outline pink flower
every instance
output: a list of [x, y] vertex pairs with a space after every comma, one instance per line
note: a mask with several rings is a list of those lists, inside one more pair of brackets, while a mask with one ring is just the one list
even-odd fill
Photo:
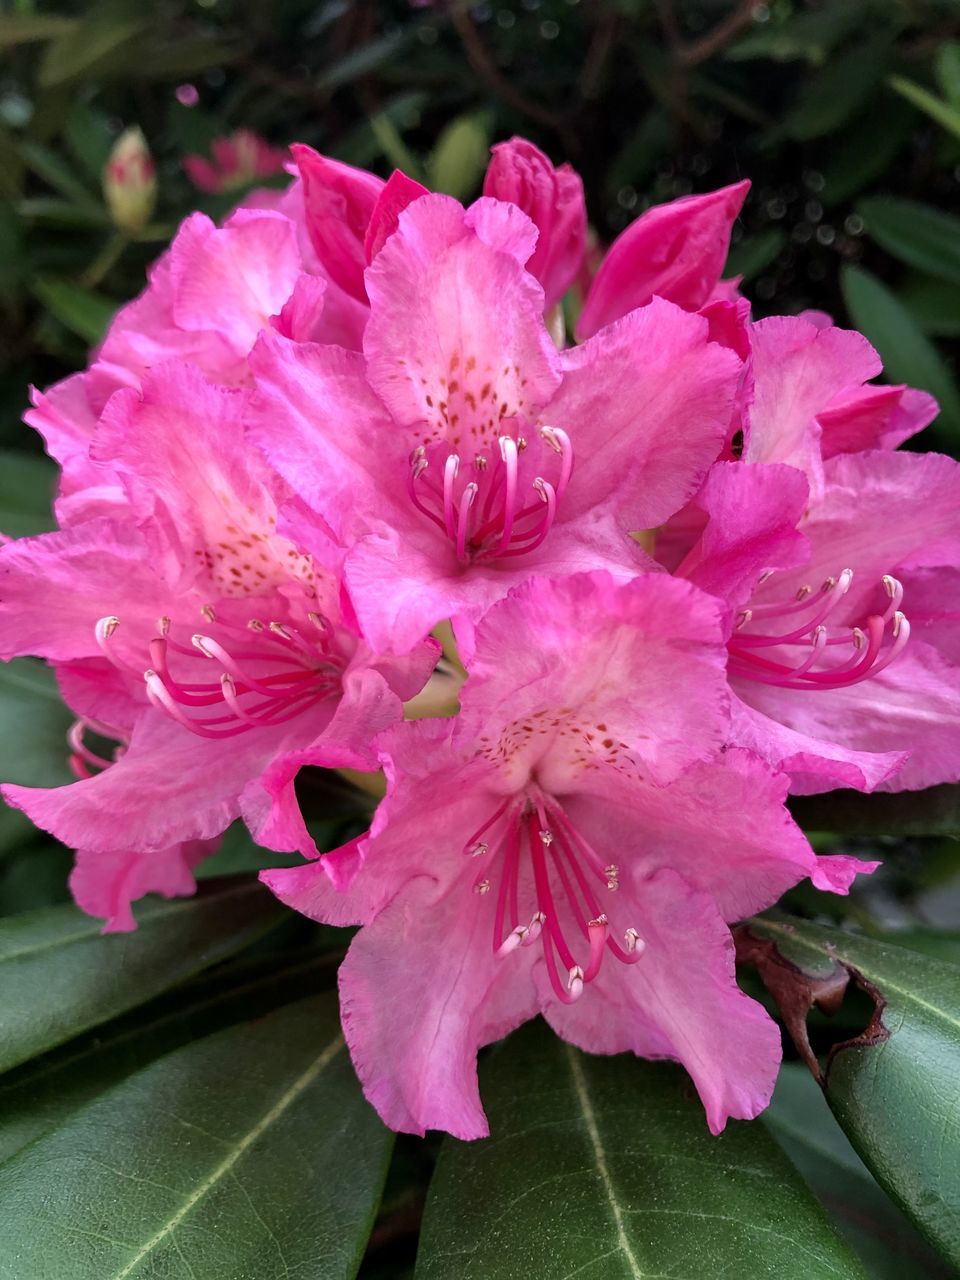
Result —
[[[937, 410], [931, 396], [907, 388], [863, 385], [881, 369], [878, 356], [861, 335], [798, 318], [777, 317], [750, 326], [749, 392], [742, 413], [742, 462], [717, 462], [696, 500], [658, 542], [658, 556], [676, 572], [726, 600], [731, 608], [729, 641], [734, 741], [791, 774], [793, 791], [820, 791], [836, 786], [895, 789], [923, 787], [960, 778], [956, 725], [960, 710], [956, 642], [960, 603], [955, 567], [960, 549], [960, 465], [942, 456], [891, 453], [891, 448], [927, 423]], [[919, 589], [921, 633], [910, 634], [914, 583]]]
[[[422, 688], [435, 661], [436, 646], [423, 642], [404, 661], [375, 658], [358, 634], [334, 573], [306, 555], [277, 527], [277, 503], [285, 493], [241, 433], [243, 392], [213, 387], [189, 364], [167, 363], [143, 375], [142, 393], [122, 389], [111, 398], [94, 436], [93, 457], [122, 488], [127, 506], [52, 534], [13, 543], [1, 551], [0, 657], [32, 652], [56, 665], [63, 695], [80, 720], [71, 742], [80, 782], [51, 790], [5, 787], [5, 798], [67, 844], [82, 850], [74, 882], [80, 904], [108, 914], [112, 927], [130, 927], [129, 898], [150, 889], [184, 892], [199, 841], [212, 841], [239, 815], [266, 847], [317, 853], [300, 813], [292, 783], [302, 764], [321, 763], [330, 744], [359, 768], [372, 765], [371, 739], [401, 715], [401, 702]], [[96, 756], [83, 741], [87, 726], [121, 744], [113, 761]]]
[[428, 194], [408, 206], [365, 276], [371, 309], [361, 355], [263, 334], [251, 359], [257, 383], [250, 419], [251, 437], [344, 548], [346, 580], [364, 633], [379, 651], [404, 652], [441, 619], [453, 618], [468, 657], [470, 629], [492, 603], [534, 572], [559, 575], [597, 567], [628, 575], [648, 563], [629, 532], [662, 523], [695, 492], [728, 431], [740, 367], [738, 356], [708, 341], [708, 322], [659, 300], [629, 315], [578, 348], [558, 353], [543, 324], [543, 290], [524, 267], [534, 249], [536, 229], [516, 206], [484, 198], [467, 210], [448, 197]]
[[782, 806], [787, 783], [745, 751], [715, 752], [728, 731], [722, 608], [705, 594], [663, 574], [641, 575], [624, 585], [596, 572], [556, 581], [534, 579], [492, 608], [478, 629], [476, 655], [456, 721], [410, 723], [386, 733], [381, 744], [390, 785], [368, 835], [304, 867], [261, 874], [280, 899], [315, 919], [363, 925], [341, 969], [340, 988], [345, 1035], [367, 1096], [390, 1127], [419, 1133], [435, 1127], [469, 1139], [488, 1132], [477, 1089], [476, 1051], [540, 1012], [564, 1038], [592, 1052], [676, 1058], [696, 1082], [714, 1133], [731, 1117], [754, 1117], [769, 1101], [780, 1057], [779, 1031], [761, 1007], [737, 989], [728, 922], [763, 908], [808, 874], [819, 887], [845, 892], [856, 872], [873, 867], [847, 858], [817, 859]]
[[685, 197], [647, 210], [620, 234], [608, 250], [589, 289], [576, 330], [581, 340], [658, 295], [688, 310], [698, 310], [716, 296], [724, 298], [720, 277], [727, 256], [731, 230], [751, 184], [746, 181], [700, 196]]
[[216, 194], [237, 190], [257, 180], [283, 172], [288, 161], [288, 152], [284, 149], [274, 148], [252, 130], [240, 129], [227, 136], [215, 138], [211, 145], [213, 161], [194, 154], [184, 156], [183, 167], [194, 186], [203, 191]]
[[523, 139], [515, 138], [492, 147], [492, 158], [484, 178], [483, 195], [516, 204], [531, 218], [539, 232], [536, 247], [526, 266], [543, 287], [546, 307], [550, 307], [564, 295], [579, 273], [586, 252], [586, 213], [581, 178], [567, 163], [556, 169], [538, 148]]

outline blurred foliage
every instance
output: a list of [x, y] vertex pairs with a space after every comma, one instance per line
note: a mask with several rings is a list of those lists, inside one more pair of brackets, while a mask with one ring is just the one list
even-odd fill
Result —
[[[213, 139], [251, 128], [278, 148], [296, 140], [385, 175], [394, 167], [463, 199], [477, 193], [490, 143], [519, 132], [582, 172], [596, 237], [606, 243], [648, 205], [750, 176], [754, 183], [728, 261], [759, 314], [816, 308], [863, 329], [882, 352], [890, 377], [934, 390], [944, 414], [920, 444], [960, 453], [960, 219], [960, 6], [956, 0], [522, 0], [466, 5], [453, 0], [105, 0], [90, 4], [0, 0], [0, 529], [14, 537], [48, 528], [52, 472], [20, 419], [30, 382], [43, 386], [83, 366], [117, 306], [141, 290], [147, 268], [191, 209], [222, 217], [244, 192], [200, 193], [182, 168], [187, 154], [209, 155]], [[128, 1073], [142, 1069], [140, 1089], [165, 1090], [167, 1078], [204, 1078], [231, 1049], [230, 1028], [332, 984], [339, 936], [292, 917], [235, 960], [227, 958], [261, 923], [223, 919], [218, 953], [189, 955], [176, 908], [151, 927], [148, 907], [140, 941], [187, 955], [144, 982], [128, 969], [110, 1008], [92, 1008], [21, 1052], [45, 1052], [0, 1082], [0, 1161], [22, 1206], [33, 1192], [48, 1156], [75, 1142], [112, 1161], [96, 1099], [113, 1088], [105, 1109], [129, 1102]], [[871, 939], [960, 965], [960, 788], [915, 797], [844, 796], [796, 801], [795, 812], [820, 851], [882, 857], [884, 866], [844, 900], [799, 887], [782, 904], [798, 918], [831, 916]], [[891, 1200], [950, 1258], [944, 1243], [847, 1119], [865, 1166], [803, 1094], [813, 1088], [792, 1064], [767, 1123], [872, 1275], [947, 1276]], [[22, 973], [24, 1024], [68, 975], [113, 967], [123, 941], [98, 937], [64, 902], [69, 855], [10, 809], [0, 813], [0, 940], [62, 927], [70, 946], [47, 945], [35, 979]], [[455, 1193], [458, 1166], [482, 1240], [488, 1203], [474, 1194], [472, 1162], [493, 1148], [399, 1138], [361, 1276], [413, 1276], [418, 1233], [438, 1148], [442, 1175], [430, 1197]], [[27, 658], [0, 671], [0, 720], [18, 729], [0, 738], [0, 775], [29, 784], [66, 781], [66, 715], [49, 672]], [[140, 128], [156, 163], [157, 197], [116, 226], [104, 193], [104, 169], [119, 137]], [[297, 781], [316, 839], [327, 848], [363, 829], [369, 799], [317, 772]], [[571, 1134], [596, 1145], [625, 1095], [610, 1069], [568, 1051], [566, 1069], [584, 1116], [566, 1115]], [[808, 1022], [813, 1051], [820, 1056], [863, 1031], [874, 1005], [861, 990], [829, 1020], [815, 1010]], [[235, 828], [208, 869], [220, 877], [278, 863]], [[280, 1018], [275, 1061], [268, 1030], [263, 1069], [277, 1091], [311, 1054], [285, 1039]], [[0, 1276], [26, 1277], [19, 1248], [48, 1248], [12, 1225], [0, 1251]], [[736, 1126], [723, 1151], [743, 1143], [742, 1171], [772, 1157], [760, 1137]], [[682, 1090], [666, 1069], [631, 1063], [631, 1078]], [[700, 1138], [672, 1129], [657, 1139], [665, 1151], [699, 1151]], [[317, 1058], [304, 1106], [335, 1084]], [[519, 1214], [495, 1227], [511, 1266]], [[224, 1270], [215, 1274], [280, 1274], [270, 1258]], [[519, 1186], [536, 1166], [523, 1136], [513, 1177]], [[369, 1162], [370, 1215], [378, 1199], [385, 1155]], [[519, 1070], [533, 1030], [499, 1050]], [[343, 1081], [342, 1115], [361, 1121], [351, 1083]], [[736, 1264], [741, 1276], [761, 1275], [758, 1258], [746, 1248]], [[792, 1229], [821, 1231], [800, 1199]], [[427, 1237], [417, 1274], [440, 1274]], [[608, 1199], [635, 1176], [614, 1163]], [[281, 1212], [264, 1176], [247, 1185]], [[700, 1177], [682, 1192], [699, 1220]], [[332, 1178], [320, 1167], [308, 1185], [320, 1198]], [[284, 1154], [291, 1134], [256, 1128]], [[319, 1262], [311, 1275], [352, 1274], [353, 1254], [341, 1271]], [[98, 1256], [72, 1276], [106, 1274]], [[562, 1200], [553, 1206], [557, 1222], [579, 1211]], [[212, 903], [225, 888], [214, 883], [194, 903]], [[219, 1106], [211, 1091], [193, 1121]], [[586, 1086], [596, 1084], [600, 1102], [590, 1111]], [[744, 985], [761, 999], [758, 981], [745, 971]], [[144, 1222], [145, 1248], [160, 1237]], [[860, 1274], [848, 1263], [828, 1274]]]
[[[960, 175], [960, 10], [954, 0], [514, 0], [470, 5], [452, 0], [164, 0], [149, 7], [132, 0], [49, 5], [7, 0], [0, 19], [0, 444], [32, 448], [18, 424], [28, 381], [44, 384], [81, 365], [116, 304], [138, 292], [146, 269], [181, 218], [196, 206], [221, 215], [239, 195], [198, 193], [182, 170], [183, 158], [238, 128], [252, 128], [276, 146], [300, 139], [342, 159], [386, 173], [394, 166], [464, 199], [477, 191], [489, 142], [520, 132], [581, 170], [597, 235], [607, 241], [649, 204], [750, 176], [755, 184], [735, 236], [731, 259], [759, 313], [819, 308], [865, 329], [891, 366], [891, 376], [931, 388], [944, 402], [936, 443], [952, 448], [960, 432], [960, 404], [955, 377], [960, 309], [960, 252], [954, 219]], [[151, 221], [135, 233], [114, 227], [102, 193], [103, 165], [122, 130], [142, 128], [156, 162], [160, 198]]]

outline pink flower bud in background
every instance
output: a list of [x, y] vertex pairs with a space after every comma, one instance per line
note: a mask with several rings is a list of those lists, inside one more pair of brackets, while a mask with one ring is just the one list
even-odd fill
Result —
[[117, 140], [104, 167], [103, 178], [103, 193], [113, 221], [120, 230], [132, 233], [139, 232], [148, 222], [156, 205], [157, 186], [154, 162], [143, 133], [139, 127], [134, 126], [125, 130]]
[[539, 233], [536, 249], [526, 268], [539, 280], [545, 291], [545, 303], [548, 308], [563, 295], [577, 276], [584, 257], [586, 242], [586, 213], [581, 178], [567, 163], [556, 169], [545, 154], [526, 140], [514, 138], [492, 148], [492, 157], [484, 180], [483, 195], [517, 204], [537, 226]]
[[200, 190], [215, 194], [237, 190], [260, 178], [270, 177], [283, 171], [289, 157], [285, 149], [274, 148], [252, 130], [240, 129], [228, 136], [214, 139], [211, 145], [212, 160], [193, 154], [184, 157], [183, 167], [192, 183]]

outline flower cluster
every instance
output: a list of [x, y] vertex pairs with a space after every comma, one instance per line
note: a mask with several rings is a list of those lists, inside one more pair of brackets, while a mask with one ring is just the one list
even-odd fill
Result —
[[[193, 869], [238, 816], [264, 848], [301, 853], [302, 864], [262, 874], [280, 900], [317, 921], [361, 925], [340, 972], [343, 1027], [366, 1094], [391, 1127], [475, 1137], [487, 1132], [476, 1080], [476, 1051], [539, 1012], [565, 1038], [590, 1051], [680, 1060], [695, 1081], [712, 1131], [767, 1105], [781, 1055], [777, 1025], [736, 986], [729, 924], [767, 906], [802, 879], [840, 894], [872, 863], [815, 855], [783, 804], [789, 792], [918, 788], [960, 777], [960, 466], [944, 456], [895, 451], [937, 411], [927, 394], [873, 381], [881, 366], [868, 342], [818, 313], [756, 320], [722, 265], [747, 183], [647, 210], [590, 271], [581, 180], [520, 139], [495, 147], [481, 198], [467, 208], [397, 172], [387, 182], [295, 145], [292, 184], [254, 197], [219, 226], [197, 213], [183, 224], [140, 297], [121, 310], [87, 370], [36, 396], [28, 417], [61, 467], [57, 532], [8, 543], [0, 555], [0, 655], [46, 658], [77, 721], [70, 735], [75, 784], [50, 790], [6, 786], [5, 798], [77, 851], [73, 896], [110, 929], [132, 929], [131, 902], [146, 892], [190, 893]], [[367, 833], [329, 854], [318, 851], [300, 809], [294, 782], [304, 766], [385, 771], [387, 790]], [[437, 626], [448, 623], [467, 674], [455, 716], [413, 720], [403, 714], [438, 666]]]

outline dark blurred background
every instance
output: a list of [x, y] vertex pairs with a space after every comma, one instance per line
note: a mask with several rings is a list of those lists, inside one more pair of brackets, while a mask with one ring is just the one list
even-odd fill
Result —
[[[596, 236], [606, 242], [649, 204], [750, 176], [755, 184], [735, 236], [729, 269], [741, 273], [758, 313], [818, 307], [866, 331], [885, 358], [891, 378], [927, 387], [944, 407], [935, 442], [955, 452], [960, 436], [960, 403], [954, 374], [960, 325], [960, 188], [960, 6], [956, 0], [569, 0], [506, 0], [485, 4], [322, 0], [108, 0], [94, 5], [6, 0], [0, 18], [0, 448], [35, 449], [19, 420], [29, 382], [45, 384], [84, 364], [115, 306], [142, 288], [145, 269], [186, 213], [198, 207], [222, 216], [253, 182], [249, 139], [240, 143], [240, 169], [224, 176], [224, 191], [199, 191], [184, 167], [185, 156], [210, 157], [213, 140], [249, 128], [276, 148], [301, 139], [334, 156], [385, 174], [395, 166], [464, 199], [478, 192], [489, 143], [520, 132], [582, 172]], [[157, 204], [135, 230], [118, 228], [103, 197], [102, 171], [118, 136], [139, 125], [157, 167]]]

